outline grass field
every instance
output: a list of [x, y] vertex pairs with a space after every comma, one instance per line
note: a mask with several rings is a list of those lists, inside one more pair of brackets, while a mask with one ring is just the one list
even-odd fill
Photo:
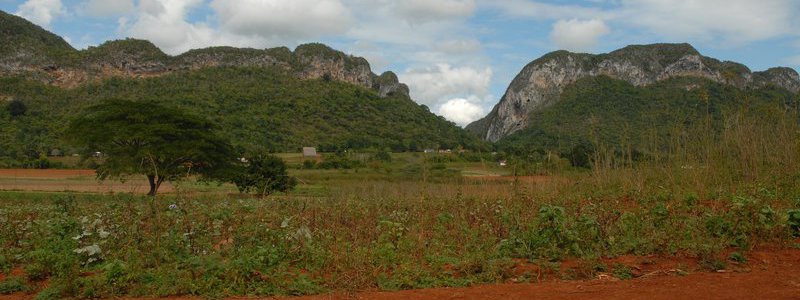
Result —
[[[601, 275], [624, 279], [643, 275], [622, 257], [658, 257], [693, 263], [674, 268], [684, 273], [746, 268], [750, 252], [764, 245], [780, 249], [796, 249], [800, 226], [800, 135], [797, 125], [780, 130], [761, 124], [737, 123], [716, 136], [680, 144], [663, 156], [636, 163], [601, 149], [594, 154], [592, 169], [574, 169], [558, 164], [539, 170], [539, 176], [501, 176], [516, 173], [491, 161], [477, 162], [413, 153], [395, 154], [390, 162], [370, 162], [357, 169], [339, 170], [301, 169], [304, 160], [296, 154], [283, 154], [301, 184], [293, 191], [261, 199], [237, 193], [232, 186], [198, 183], [191, 180], [174, 183], [170, 191], [152, 199], [125, 184], [106, 191], [69, 191], [82, 184], [106, 187], [85, 174], [42, 177], [14, 175], [13, 182], [23, 182], [32, 188], [13, 188], [6, 174], [0, 196], [0, 293], [34, 295], [39, 299], [194, 295], [206, 297], [320, 294], [332, 291], [397, 290], [437, 287], [458, 287], [479, 284], [591, 278]], [[38, 185], [59, 187], [39, 191]], [[126, 184], [137, 185], [136, 177]]]

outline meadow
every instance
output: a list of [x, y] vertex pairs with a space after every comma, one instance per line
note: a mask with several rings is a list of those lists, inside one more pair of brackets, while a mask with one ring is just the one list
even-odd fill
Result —
[[599, 147], [591, 156], [591, 169], [572, 168], [566, 160], [550, 154], [537, 162], [513, 163], [503, 168], [490, 159], [474, 161], [458, 154], [399, 153], [391, 155], [391, 161], [369, 161], [350, 169], [304, 169], [305, 160], [297, 154], [282, 154], [301, 184], [292, 192], [261, 198], [238, 194], [232, 186], [200, 183], [190, 180], [173, 184], [171, 191], [155, 198], [125, 191], [94, 193], [9, 190], [0, 192], [0, 293], [30, 295], [39, 299], [194, 295], [204, 297], [293, 295], [316, 294], [338, 291], [387, 290], [469, 286], [477, 284], [591, 278], [604, 273], [624, 280], [638, 275], [629, 265], [608, 262], [609, 258], [628, 256], [653, 256], [691, 260], [697, 263], [680, 267], [681, 273], [713, 271], [747, 264], [748, 252], [765, 245], [787, 248], [798, 247], [796, 236], [800, 235], [800, 131], [794, 119], [748, 119], [732, 115], [718, 133], [702, 129], [675, 137], [671, 148], [639, 161], [619, 149]]

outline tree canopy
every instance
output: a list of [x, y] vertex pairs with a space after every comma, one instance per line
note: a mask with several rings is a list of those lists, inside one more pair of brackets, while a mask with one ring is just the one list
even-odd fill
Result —
[[102, 158], [97, 170], [98, 177], [102, 179], [110, 177], [123, 178], [128, 175], [141, 174], [147, 176], [150, 186], [149, 195], [155, 196], [163, 181], [172, 181], [194, 174], [212, 178], [221, 177], [234, 161], [236, 157], [230, 144], [215, 132], [215, 126], [209, 121], [199, 116], [153, 102], [140, 102], [124, 100], [107, 100], [86, 110], [85, 114], [73, 120], [65, 131], [67, 141], [82, 149], [85, 158], [99, 152]]
[[266, 196], [275, 191], [284, 192], [291, 190], [297, 183], [296, 178], [289, 176], [286, 164], [282, 159], [273, 155], [265, 154], [261, 154], [246, 160], [246, 161], [238, 166], [238, 170], [234, 171], [232, 181], [242, 193], [249, 192], [257, 192], [262, 197]]

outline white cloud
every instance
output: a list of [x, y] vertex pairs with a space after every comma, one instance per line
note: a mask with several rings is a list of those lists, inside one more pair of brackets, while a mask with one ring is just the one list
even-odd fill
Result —
[[213, 0], [210, 5], [216, 12], [223, 30], [236, 34], [246, 36], [255, 36], [269, 38], [283, 38], [298, 39], [312, 37], [316, 37], [327, 34], [337, 34], [345, 32], [350, 26], [352, 22], [352, 17], [349, 9], [338, 0], [242, 0], [238, 1], [220, 0]]
[[[352, 19], [348, 8], [338, 0], [300, 0], [290, 1], [268, 0], [252, 0], [230, 1], [214, 0], [209, 3], [205, 0], [140, 0], [136, 11], [132, 16], [120, 18], [119, 31], [128, 36], [150, 40], [169, 54], [179, 54], [188, 50], [212, 46], [229, 46], [262, 48], [280, 46], [293, 47], [302, 42], [316, 41], [326, 35], [343, 34], [352, 24]], [[190, 21], [186, 19], [191, 11], [202, 7], [207, 4], [212, 12], [208, 19], [216, 18], [217, 22]]]
[[41, 26], [46, 27], [56, 18], [60, 16], [66, 15], [66, 10], [60, 0], [28, 0], [20, 5], [19, 6], [17, 11], [15, 14]]
[[575, 5], [567, 5], [543, 3], [537, 1], [523, 0], [483, 0], [482, 5], [492, 8], [500, 9], [504, 13], [511, 16], [541, 19], [553, 19], [576, 18], [588, 19], [593, 18], [608, 18], [611, 13], [598, 8]]
[[490, 104], [489, 90], [493, 72], [491, 68], [454, 67], [448, 64], [436, 64], [435, 66], [423, 68], [409, 69], [399, 75], [401, 81], [406, 82], [411, 87], [411, 95], [413, 99], [434, 109], [437, 113], [454, 122], [463, 125], [483, 117], [485, 112], [484, 104]]
[[485, 116], [487, 111], [480, 105], [475, 103], [475, 101], [471, 101], [467, 99], [459, 98], [448, 100], [448, 101], [441, 105], [438, 111], [438, 114], [443, 116], [447, 119], [454, 122], [460, 126], [464, 126]]
[[140, 0], [137, 13], [134, 22], [128, 25], [121, 22], [122, 26], [121, 31], [133, 37], [149, 40], [166, 52], [172, 54], [178, 54], [194, 48], [198, 48], [216, 44], [226, 44], [230, 42], [220, 37], [214, 29], [203, 23], [190, 23], [185, 20], [189, 10], [203, 4], [203, 0]]
[[624, 0], [622, 3], [623, 11], [619, 21], [631, 24], [665, 36], [683, 39], [718, 40], [735, 43], [745, 43], [768, 39], [795, 31], [795, 18], [799, 8], [797, 0], [706, 0], [702, 1], [690, 0]]
[[561, 20], [554, 24], [550, 37], [554, 44], [561, 49], [584, 52], [592, 49], [597, 43], [599, 38], [611, 32], [609, 28], [601, 19], [595, 19], [583, 21], [575, 19], [569, 20]]
[[399, 75], [401, 81], [406, 82], [411, 88], [412, 97], [419, 102], [430, 106], [435, 105], [452, 98], [467, 95], [477, 95], [482, 97], [487, 95], [493, 73], [490, 67], [482, 70], [469, 67], [453, 67], [447, 64], [438, 64], [434, 66], [426, 68], [410, 69]]
[[615, 25], [622, 25], [630, 30], [642, 30], [651, 36], [655, 35], [685, 41], [722, 42], [736, 44], [748, 43], [777, 37], [787, 34], [793, 34], [798, 25], [797, 15], [800, 10], [800, 2], [793, 0], [647, 0], [626, 0], [598, 2], [592, 1], [584, 5], [553, 4], [530, 0], [482, 0], [481, 4], [487, 7], [497, 9], [509, 16], [548, 20], [577, 19], [599, 19]]
[[409, 21], [415, 23], [436, 22], [456, 18], [463, 18], [473, 15], [476, 9], [476, 4], [474, 0], [438, 0], [434, 1], [428, 0], [401, 0], [395, 2], [397, 6], [397, 11], [405, 17]]
[[94, 17], [105, 17], [123, 15], [131, 12], [135, 9], [134, 0], [88, 0], [78, 5], [79, 12]]
[[456, 40], [448, 40], [442, 41], [436, 44], [434, 48], [439, 51], [448, 54], [458, 54], [473, 53], [481, 50], [482, 47], [480, 42], [475, 39], [458, 39]]

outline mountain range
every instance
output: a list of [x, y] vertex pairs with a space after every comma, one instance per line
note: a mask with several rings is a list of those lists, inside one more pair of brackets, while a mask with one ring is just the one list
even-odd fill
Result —
[[9, 110], [0, 111], [0, 156], [15, 159], [34, 158], [53, 149], [69, 150], [60, 137], [65, 124], [89, 106], [108, 98], [144, 101], [157, 101], [206, 116], [220, 124], [220, 129], [241, 151], [296, 151], [304, 146], [318, 146], [324, 151], [371, 148], [404, 151], [432, 148], [459, 148], [488, 149], [487, 144], [410, 99], [408, 86], [399, 82], [395, 73], [374, 74], [365, 59], [345, 54], [322, 44], [304, 44], [296, 48], [248, 49], [221, 47], [192, 50], [177, 56], [167, 55], [148, 41], [132, 39], [112, 41], [83, 50], [76, 50], [60, 37], [22, 18], [0, 11], [0, 102], [16, 102], [27, 108], [24, 114], [12, 115]]
[[703, 116], [721, 120], [727, 112], [745, 107], [753, 111], [769, 106], [798, 110], [800, 77], [792, 68], [774, 68], [755, 73], [742, 64], [705, 57], [689, 44], [634, 45], [600, 55], [555, 51], [531, 62], [514, 78], [502, 99], [487, 116], [462, 129], [411, 100], [408, 86], [400, 82], [394, 73], [373, 74], [367, 60], [342, 53], [322, 44], [304, 44], [293, 50], [284, 47], [264, 49], [217, 47], [193, 50], [176, 56], [167, 55], [149, 41], [133, 39], [112, 41], [78, 51], [61, 38], [19, 17], [0, 11], [0, 101], [20, 103], [28, 109], [23, 115], [0, 112], [0, 157], [29, 158], [53, 149], [70, 149], [59, 138], [64, 125], [90, 105], [109, 98], [157, 101], [205, 115], [219, 123], [222, 131], [242, 150], [294, 151], [304, 146], [318, 146], [323, 150], [387, 148], [397, 151], [412, 151], [430, 148], [459, 148], [516, 152], [557, 150], [563, 154], [576, 145], [599, 142], [612, 145], [627, 143], [642, 146], [644, 134], [667, 137], [675, 127], [695, 123]]
[[647, 87], [673, 78], [688, 77], [709, 80], [716, 83], [741, 89], [755, 89], [773, 85], [796, 94], [800, 91], [800, 77], [796, 71], [790, 68], [774, 68], [761, 72], [753, 72], [747, 67], [738, 63], [718, 60], [701, 55], [695, 48], [688, 44], [654, 44], [650, 45], [634, 45], [606, 54], [595, 55], [560, 51], [553, 52], [531, 62], [514, 78], [502, 99], [487, 116], [467, 126], [467, 130], [491, 142], [495, 142], [531, 126], [533, 114], [557, 103], [567, 88], [581, 79], [602, 76], [620, 80], [636, 87]]

